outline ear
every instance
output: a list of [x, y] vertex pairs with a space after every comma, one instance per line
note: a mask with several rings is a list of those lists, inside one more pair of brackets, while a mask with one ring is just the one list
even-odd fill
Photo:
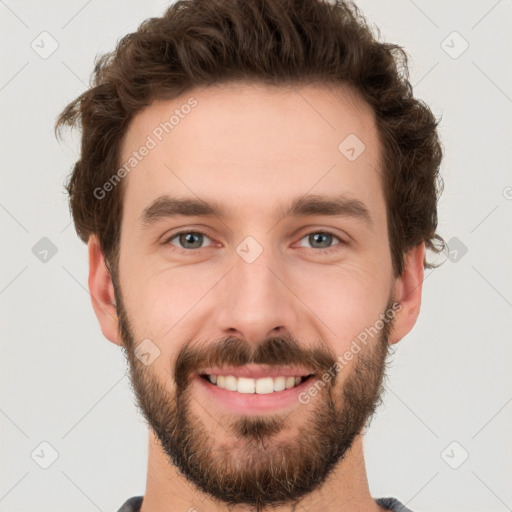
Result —
[[395, 316], [392, 329], [389, 338], [389, 343], [393, 344], [398, 342], [407, 334], [411, 331], [416, 322], [420, 311], [421, 301], [422, 286], [424, 278], [424, 269], [423, 265], [425, 252], [425, 243], [421, 244], [413, 248], [406, 253], [404, 270], [401, 276], [395, 279], [393, 301], [401, 303], [401, 308]]
[[106, 266], [103, 254], [97, 236], [91, 235], [88, 242], [89, 264], [89, 275], [88, 282], [93, 308], [100, 324], [101, 330], [103, 334], [107, 339], [116, 344], [122, 346], [118, 332], [118, 322], [113, 283], [109, 272]]

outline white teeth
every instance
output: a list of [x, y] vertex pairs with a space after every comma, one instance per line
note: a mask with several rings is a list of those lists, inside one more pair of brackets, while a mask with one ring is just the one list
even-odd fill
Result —
[[255, 383], [254, 379], [240, 377], [239, 379], [238, 377], [237, 387], [235, 390], [241, 393], [254, 393], [255, 391]]
[[286, 379], [285, 377], [278, 377], [274, 379], [274, 391], [281, 391], [285, 389]]
[[233, 376], [226, 376], [224, 381], [224, 385], [225, 389], [232, 391], [236, 391], [237, 389], [237, 379]]
[[256, 381], [255, 387], [257, 395], [258, 394], [266, 394], [271, 393], [274, 391], [273, 386], [273, 380], [270, 376], [266, 378], [261, 378], [257, 380]]
[[273, 378], [269, 377], [254, 379], [243, 377], [237, 378], [231, 375], [226, 376], [218, 375], [208, 375], [207, 377], [210, 382], [220, 387], [228, 390], [246, 394], [266, 394], [294, 387], [301, 383], [303, 377], [286, 377], [282, 376]]
[[293, 377], [288, 377], [286, 378], [285, 387], [287, 389], [293, 387], [294, 387], [295, 383], [295, 378]]

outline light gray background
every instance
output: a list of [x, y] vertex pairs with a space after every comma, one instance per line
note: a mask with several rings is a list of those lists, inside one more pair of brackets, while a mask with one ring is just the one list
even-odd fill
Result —
[[[0, 86], [1, 172], [0, 206], [1, 246], [0, 296], [1, 318], [1, 367], [0, 408], [1, 450], [0, 511], [114, 511], [130, 496], [145, 493], [147, 427], [134, 405], [122, 352], [101, 335], [87, 289], [88, 265], [86, 246], [80, 242], [71, 223], [63, 184], [77, 155], [77, 136], [69, 134], [60, 146], [52, 135], [55, 118], [65, 104], [86, 88], [96, 54], [111, 50], [118, 38], [136, 29], [143, 19], [163, 13], [165, 1], [56, 1], [52, 2], [0, 0], [1, 56]], [[411, 77], [416, 91], [442, 119], [440, 131], [446, 154], [442, 170], [446, 186], [439, 208], [439, 233], [458, 250], [440, 268], [426, 272], [420, 318], [412, 332], [398, 344], [390, 372], [384, 406], [380, 408], [366, 437], [366, 455], [372, 496], [396, 496], [415, 511], [512, 511], [511, 371], [512, 285], [512, 225], [511, 124], [512, 102], [511, 57], [512, 2], [508, 0], [456, 1], [398, 0], [385, 2], [366, 0], [358, 2], [369, 19], [381, 28], [383, 38], [404, 46], [411, 56]], [[43, 236], [55, 244], [58, 252], [43, 263], [31, 250]], [[51, 49], [49, 36], [39, 36], [45, 30], [59, 43], [55, 52], [44, 60], [30, 45]], [[59, 456], [47, 470], [39, 466], [51, 462], [52, 450], [41, 442], [48, 442]], [[470, 47], [460, 56], [466, 40]]]

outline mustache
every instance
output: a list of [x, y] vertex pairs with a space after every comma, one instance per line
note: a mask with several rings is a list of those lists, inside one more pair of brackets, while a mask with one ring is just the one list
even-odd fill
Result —
[[207, 346], [200, 346], [200, 342], [188, 342], [177, 357], [174, 373], [175, 382], [178, 387], [184, 389], [188, 384], [189, 379], [204, 368], [229, 366], [238, 367], [250, 364], [256, 364], [268, 366], [294, 366], [307, 368], [312, 373], [318, 374], [327, 372], [337, 362], [337, 356], [325, 346], [321, 345], [316, 346], [300, 344], [292, 335], [269, 337], [260, 344], [250, 343], [242, 339], [232, 336], [221, 339]]

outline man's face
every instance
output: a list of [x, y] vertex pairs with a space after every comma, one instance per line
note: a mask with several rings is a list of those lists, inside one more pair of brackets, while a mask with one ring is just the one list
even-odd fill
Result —
[[[318, 487], [348, 451], [378, 402], [391, 322], [381, 320], [393, 303], [393, 282], [384, 197], [381, 182], [377, 131], [371, 110], [347, 89], [330, 90], [311, 86], [297, 90], [226, 86], [210, 89], [197, 89], [174, 101], [154, 103], [134, 118], [125, 139], [122, 163], [150, 139], [156, 142], [126, 177], [118, 275], [115, 283], [120, 335], [127, 351], [137, 402], [170, 460], [196, 487], [227, 504], [247, 503], [256, 506], [293, 502]], [[174, 216], [161, 197], [216, 203], [225, 215], [188, 211]], [[347, 204], [345, 209], [303, 208], [312, 195]], [[182, 113], [169, 134], [157, 129], [177, 108]], [[293, 202], [300, 199], [303, 207], [282, 216]], [[192, 109], [180, 109], [191, 96], [198, 102]], [[136, 357], [134, 351], [142, 341], [146, 356]], [[375, 333], [362, 343], [361, 333]], [[291, 377], [308, 377], [296, 385]], [[229, 390], [210, 382], [215, 379]]]

